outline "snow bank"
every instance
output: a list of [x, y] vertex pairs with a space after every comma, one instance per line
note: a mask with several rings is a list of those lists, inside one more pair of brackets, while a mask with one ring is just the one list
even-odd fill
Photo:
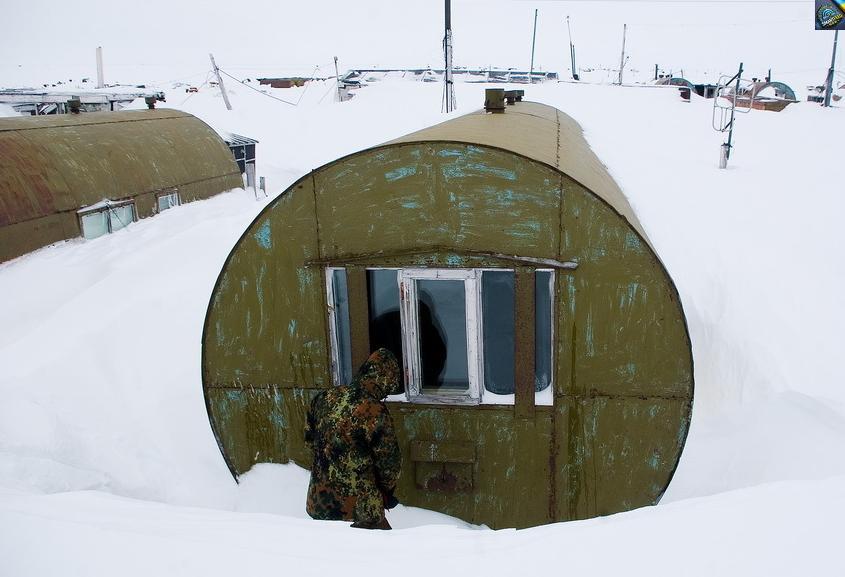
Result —
[[[716, 169], [721, 136], [710, 128], [711, 101], [681, 102], [674, 91], [562, 84], [526, 87], [527, 97], [559, 107], [582, 123], [588, 140], [624, 189], [681, 293], [693, 341], [697, 377], [693, 425], [679, 469], [663, 505], [613, 517], [519, 532], [468, 531], [461, 521], [401, 507], [389, 519], [401, 531], [375, 535], [303, 518], [305, 472], [292, 466], [258, 466], [236, 487], [220, 455], [208, 424], [200, 379], [200, 335], [209, 293], [231, 245], [268, 201], [242, 189], [176, 208], [95, 240], [69, 240], [0, 266], [0, 557], [13, 575], [72, 574], [219, 574], [290, 565], [300, 573], [371, 572], [373, 558], [412, 574], [428, 573], [448, 562], [451, 572], [515, 573], [554, 568], [608, 572], [641, 565], [654, 573], [773, 575], [830, 573], [837, 523], [844, 513], [845, 392], [839, 367], [845, 311], [838, 292], [845, 277], [845, 261], [835, 252], [845, 239], [838, 222], [845, 200], [829, 169], [840, 165], [836, 146], [845, 126], [844, 112], [800, 103], [779, 114], [756, 111], [739, 118], [729, 170]], [[328, 83], [283, 93], [302, 102], [294, 108], [241, 86], [230, 89], [235, 110], [227, 113], [215, 89], [168, 101], [219, 128], [258, 138], [258, 174], [267, 176], [271, 199], [301, 174], [337, 157], [443, 120], [439, 85], [386, 81], [364, 88], [350, 103], [333, 104]], [[484, 85], [457, 85], [461, 113], [481, 106]]]

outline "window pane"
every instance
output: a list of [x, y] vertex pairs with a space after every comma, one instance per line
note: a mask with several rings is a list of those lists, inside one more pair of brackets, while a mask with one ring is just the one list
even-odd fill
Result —
[[422, 374], [422, 391], [428, 393], [438, 393], [468, 391], [469, 385], [467, 350], [465, 285], [463, 280], [417, 280], [420, 355]]
[[515, 369], [514, 358], [514, 337], [515, 329], [514, 306], [514, 273], [510, 271], [483, 271], [482, 277], [483, 350], [484, 354], [484, 381], [485, 389], [495, 394], [513, 394]]
[[82, 226], [82, 233], [84, 238], [90, 239], [98, 237], [108, 232], [108, 226], [107, 213], [104, 211], [83, 215], [81, 218]]
[[158, 197], [158, 212], [160, 212], [170, 208], [178, 205], [178, 198], [177, 193], [172, 193], [166, 194]]
[[[370, 345], [371, 349], [386, 348], [395, 354], [404, 373], [404, 367], [402, 345], [402, 333], [400, 309], [400, 299], [397, 270], [367, 270], [367, 277], [370, 325], [369, 329]], [[404, 389], [404, 379], [402, 379]]]
[[352, 379], [351, 347], [347, 280], [346, 269], [334, 269], [332, 273], [332, 284], [334, 315], [334, 331], [336, 336], [338, 348], [337, 352], [338, 374], [340, 384], [348, 384]]
[[133, 205], [128, 204], [122, 206], [109, 208], [108, 214], [109, 212], [110, 225], [112, 232], [123, 228], [134, 221]]
[[552, 366], [552, 300], [551, 287], [552, 271], [536, 271], [535, 276], [535, 391], [541, 391], [548, 387], [551, 382]]

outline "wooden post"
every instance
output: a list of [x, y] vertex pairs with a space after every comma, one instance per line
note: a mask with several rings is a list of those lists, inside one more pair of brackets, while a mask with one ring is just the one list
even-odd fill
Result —
[[213, 55], [209, 54], [212, 67], [217, 79], [219, 87], [220, 87], [223, 99], [227, 109], [231, 111], [232, 107], [229, 101], [219, 70], [215, 62]]

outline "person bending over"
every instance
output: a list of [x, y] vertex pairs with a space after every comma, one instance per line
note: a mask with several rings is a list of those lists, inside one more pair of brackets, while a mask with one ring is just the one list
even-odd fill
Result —
[[312, 518], [322, 520], [342, 520], [353, 521], [353, 527], [375, 529], [391, 529], [385, 515], [385, 508], [390, 509], [398, 503], [394, 493], [401, 468], [401, 454], [396, 440], [392, 419], [383, 400], [389, 395], [401, 391], [399, 366], [394, 354], [383, 348], [374, 352], [362, 366], [350, 384], [322, 391], [311, 401], [304, 438], [312, 451], [313, 461], [307, 497], [306, 510]]

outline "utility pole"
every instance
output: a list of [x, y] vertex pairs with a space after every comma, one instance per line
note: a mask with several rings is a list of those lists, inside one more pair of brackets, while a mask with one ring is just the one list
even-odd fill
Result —
[[566, 20], [568, 31], [570, 44], [571, 66], [571, 72], [573, 80], [579, 81], [579, 76], [576, 69], [575, 52], [574, 43], [572, 42], [572, 38], [570, 24], [570, 18], [567, 14]]
[[654, 80], [656, 81], [658, 78], [658, 68], [659, 68], [658, 64], [655, 64]]
[[443, 105], [442, 110], [447, 113], [454, 111], [456, 108], [456, 101], [454, 88], [453, 69], [453, 51], [451, 21], [451, 0], [445, 0], [445, 32], [443, 41], [445, 65], [444, 68], [444, 82]]
[[529, 83], [533, 83], [534, 56], [535, 48], [536, 32], [538, 11], [539, 10], [535, 9], [534, 19], [534, 23], [532, 39], [532, 44], [530, 65], [529, 78]]
[[622, 49], [618, 79], [618, 83], [620, 86], [622, 85], [623, 71], [625, 63], [625, 52], [626, 42], [627, 24], [623, 24], [623, 38]]
[[232, 107], [229, 101], [228, 97], [219, 69], [216, 64], [212, 53], [209, 54], [213, 70], [216, 76], [226, 108], [231, 111]]
[[838, 30], [835, 31], [831, 64], [828, 72], [826, 86], [826, 91], [824, 101], [824, 107], [830, 107], [832, 93], [833, 91], [834, 77], [835, 63], [838, 39]]
[[342, 96], [340, 80], [338, 68], [338, 57], [334, 55], [334, 62], [336, 73], [336, 80], [337, 88], [338, 102], [343, 102], [343, 96]]

